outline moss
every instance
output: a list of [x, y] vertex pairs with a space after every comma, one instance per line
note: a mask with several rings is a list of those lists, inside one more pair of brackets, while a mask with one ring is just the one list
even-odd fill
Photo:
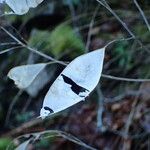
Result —
[[84, 51], [85, 46], [84, 45], [81, 39], [81, 38], [76, 35], [71, 27], [67, 25], [61, 25], [63, 24], [59, 25], [51, 32], [43, 31], [34, 30], [36, 31], [32, 32], [32, 35], [29, 40], [30, 45], [37, 48], [42, 51], [48, 53], [46, 54], [51, 54], [55, 57], [59, 57], [63, 55], [63, 56], [67, 53], [72, 58], [76, 57], [78, 55], [82, 54]]
[[57, 26], [52, 32], [50, 37], [51, 45], [52, 50], [54, 55], [56, 56], [62, 52], [66, 50], [71, 50], [69, 51], [73, 53], [76, 54], [74, 53], [80, 54], [82, 53], [84, 49], [84, 45], [81, 39], [75, 34], [73, 30], [70, 26], [64, 25], [60, 24], [62, 25]]

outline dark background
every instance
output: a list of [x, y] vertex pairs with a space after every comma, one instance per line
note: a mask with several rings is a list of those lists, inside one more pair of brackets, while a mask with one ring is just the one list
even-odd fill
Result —
[[[29, 90], [19, 90], [14, 84], [12, 80], [8, 79], [7, 75], [10, 69], [16, 66], [44, 62], [48, 62], [49, 60], [36, 54], [25, 48], [18, 48], [19, 44], [14, 41], [7, 33], [0, 29], [0, 137], [0, 150], [4, 149], [13, 141], [9, 148], [12, 149], [30, 138], [28, 149], [34, 150], [81, 150], [88, 149], [129, 150], [145, 150], [150, 148], [150, 140], [149, 136], [150, 130], [150, 82], [137, 82], [138, 80], [132, 82], [107, 78], [102, 75], [100, 83], [97, 87], [84, 102], [81, 102], [45, 120], [35, 119], [39, 114], [43, 100], [50, 86], [63, 69], [65, 67], [60, 64], [55, 64], [47, 66], [46, 71], [47, 74], [45, 84], [41, 85], [44, 79], [41, 79], [37, 87], [33, 87]], [[82, 54], [102, 47], [114, 39], [127, 38], [133, 36], [133, 39], [119, 41], [112, 44], [107, 47], [104, 61], [103, 74], [110, 75], [117, 77], [139, 79], [146, 79], [150, 78], [150, 72], [149, 67], [150, 61], [149, 57], [150, 51], [150, 46], [149, 42], [150, 36], [150, 31], [136, 5], [134, 1], [124, 0], [101, 1], [103, 6], [95, 0], [58, 0], [56, 1], [50, 0], [45, 1], [35, 9], [31, 9], [28, 13], [22, 16], [12, 15], [0, 17], [0, 26], [3, 27], [23, 43], [31, 47], [56, 59], [63, 61], [70, 61]], [[149, 23], [150, 21], [150, 2], [146, 0], [144, 1], [137, 1]], [[1, 12], [9, 9], [1, 5]], [[35, 137], [34, 132], [38, 133], [39, 137], [37, 140]], [[1, 52], [8, 49], [8, 52], [1, 54]], [[86, 147], [81, 141], [86, 142]], [[123, 21], [119, 22], [117, 17]], [[27, 133], [29, 136], [22, 136]], [[44, 132], [49, 130], [49, 134]], [[87, 42], [88, 36], [90, 40]], [[55, 130], [54, 134], [51, 130]], [[81, 140], [80, 142], [76, 138]]]

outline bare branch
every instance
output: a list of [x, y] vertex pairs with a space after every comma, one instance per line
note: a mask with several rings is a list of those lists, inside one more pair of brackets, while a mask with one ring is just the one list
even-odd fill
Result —
[[134, 0], [134, 2], [140, 13], [143, 18], [144, 21], [149, 31], [150, 31], [150, 25], [143, 11], [136, 0]]
[[87, 40], [86, 47], [85, 51], [88, 52], [89, 50], [89, 48], [91, 40], [91, 31], [93, 27], [96, 16], [99, 9], [99, 6], [96, 7], [98, 8], [96, 8], [94, 13], [92, 17], [92, 19], [89, 25], [89, 28]]
[[103, 102], [108, 103], [114, 103], [119, 102], [125, 98], [131, 96], [137, 97], [145, 93], [147, 93], [147, 91], [143, 90], [134, 91], [132, 90], [130, 91], [124, 92], [124, 93], [112, 98], [105, 98], [105, 101]]
[[91, 150], [97, 150], [97, 149], [90, 146], [85, 143], [76, 137], [72, 135], [69, 133], [63, 131], [57, 130], [48, 130], [44, 131], [35, 133], [33, 133], [22, 135], [16, 138], [16, 140], [22, 137], [30, 137], [28, 136], [32, 135], [37, 139], [38, 137], [38, 140], [40, 136], [45, 134], [52, 134], [50, 135], [49, 135], [45, 137], [43, 136], [42, 139], [45, 138], [43, 139], [54, 137], [61, 137], [72, 142], [85, 148]]
[[19, 91], [12, 101], [8, 109], [8, 110], [5, 121], [5, 125], [6, 127], [8, 123], [10, 118], [11, 113], [13, 108], [20, 96], [23, 92], [24, 91], [20, 90]]
[[126, 30], [132, 37], [136, 38], [134, 34], [132, 32], [128, 27], [125, 22], [123, 22], [120, 18], [111, 8], [106, 2], [105, 0], [105, 4], [100, 0], [95, 0], [99, 3], [113, 14], [113, 15], [122, 25]]
[[117, 77], [115, 76], [102, 74], [102, 77], [109, 79], [122, 81], [131, 82], [150, 82], [150, 79], [139, 79], [129, 78]]
[[97, 127], [101, 130], [99, 131], [104, 132], [106, 129], [103, 123], [103, 113], [105, 109], [104, 106], [104, 99], [105, 99], [100, 88], [100, 87], [99, 83], [96, 89], [98, 97], [98, 105], [97, 120]]
[[121, 18], [114, 12], [105, 0], [103, 0], [103, 2], [100, 0], [95, 0], [102, 5], [104, 7], [111, 13], [112, 13], [112, 14], [120, 23], [126, 30], [130, 35], [132, 37], [136, 40], [137, 40], [137, 41], [141, 47], [143, 47], [145, 50], [146, 51], [149, 53], [150, 53], [149, 49], [143, 45], [141, 41], [138, 39], [136, 37], [133, 32], [129, 29], [125, 22], [123, 22]]
[[[67, 64], [65, 62], [57, 60], [53, 58], [48, 55], [45, 54], [41, 52], [36, 50], [37, 49], [32, 48], [29, 46], [23, 43], [18, 39], [15, 37], [8, 31], [4, 28], [0, 26], [1, 29], [5, 32], [13, 39], [19, 44], [26, 48], [32, 52], [37, 54], [43, 57], [55, 62], [56, 63], [58, 63], [66, 66]], [[125, 78], [117, 77], [109, 75], [106, 75], [102, 74], [102, 77], [110, 79], [118, 80], [122, 81], [135, 82], [149, 82], [150, 80], [150, 79], [137, 79]], [[113, 43], [114, 42], [121, 40], [126, 40], [126, 39], [115, 39], [117, 40], [114, 40], [108, 43], [105, 47]], [[127, 38], [128, 41], [129, 40], [133, 38], [134, 37], [131, 37]]]
[[0, 55], [10, 51], [13, 50], [21, 48], [23, 48], [23, 46], [15, 46], [17, 47], [13, 47], [0, 51]]
[[41, 52], [34, 49], [23, 43], [18, 39], [14, 36], [8, 31], [3, 27], [0, 26], [1, 29], [6, 33], [19, 44], [23, 46], [24, 47], [25, 47], [32, 52], [37, 54], [43, 57], [55, 62], [63, 65], [66, 65], [64, 62], [60, 61], [57, 60]]

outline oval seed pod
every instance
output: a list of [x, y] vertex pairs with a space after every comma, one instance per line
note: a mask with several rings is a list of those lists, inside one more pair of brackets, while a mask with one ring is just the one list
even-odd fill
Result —
[[46, 95], [44, 99], [43, 106], [40, 112], [40, 117], [44, 118], [49, 115], [53, 113], [56, 113], [65, 109], [83, 100], [92, 92], [99, 82], [102, 70], [104, 58], [105, 47], [100, 49], [99, 49], [80, 56], [74, 59], [62, 72], [57, 78], [52, 85]]
[[18, 88], [23, 89], [27, 88], [34, 80], [40, 72], [44, 69], [47, 64], [43, 63], [39, 63], [41, 64], [34, 64], [28, 65], [18, 66], [13, 68], [9, 71], [8, 76], [10, 79], [14, 80], [14, 81]]
[[43, 3], [43, 0], [1, 0], [3, 1], [1, 2], [5, 1], [6, 4], [12, 9], [15, 14], [22, 15], [28, 12], [30, 8], [34, 8], [38, 6], [42, 1]]

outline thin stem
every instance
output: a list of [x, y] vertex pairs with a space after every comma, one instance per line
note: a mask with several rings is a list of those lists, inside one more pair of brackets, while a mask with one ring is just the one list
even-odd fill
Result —
[[12, 110], [18, 99], [23, 92], [24, 91], [20, 90], [19, 91], [12, 101], [8, 109], [8, 110], [5, 121], [5, 126], [7, 126], [9, 122], [10, 117]]
[[[73, 1], [68, 0], [68, 3], [71, 14], [72, 18], [72, 20], [75, 31], [78, 31], [78, 29], [75, 18], [76, 18], [76, 14], [75, 9], [73, 3]], [[78, 34], [79, 34], [79, 33], [78, 32]]]
[[1, 29], [6, 33], [19, 44], [23, 46], [27, 46], [24, 44], [14, 36], [8, 31], [4, 28], [5, 27], [0, 26]]
[[100, 84], [99, 83], [96, 89], [98, 97], [98, 105], [97, 120], [97, 127], [101, 130], [99, 131], [104, 132], [106, 129], [103, 123], [103, 113], [105, 108], [104, 107], [104, 97], [100, 88]]
[[59, 61], [51, 57], [50, 56], [43, 53], [39, 51], [38, 51], [35, 49], [28, 46], [25, 47], [32, 52], [37, 54], [43, 57], [55, 62], [56, 63], [58, 63], [66, 66], [66, 63], [65, 63], [61, 61]]
[[113, 40], [107, 43], [104, 48], [106, 48], [113, 43], [121, 41], [126, 41], [134, 39], [133, 37], [129, 37], [127, 38], [121, 38]]
[[18, 46], [10, 48], [0, 51], [0, 55], [10, 51], [15, 49], [22, 48], [24, 47], [22, 46]]
[[41, 52], [34, 49], [23, 43], [18, 39], [14, 36], [8, 31], [4, 28], [2, 27], [0, 27], [3, 31], [7, 33], [10, 37], [16, 41], [16, 42], [24, 47], [25, 47], [32, 52], [37, 54], [52, 61], [56, 61], [54, 62], [64, 65], [66, 65], [64, 62], [60, 61], [57, 60]]
[[[70, 141], [87, 149], [92, 150], [97, 150], [97, 149], [90, 146], [82, 141], [76, 137], [66, 132], [58, 130], [46, 130], [46, 131], [34, 133], [26, 134], [20, 136], [16, 138], [16, 140], [21, 138], [22, 137], [29, 137], [31, 134], [33, 138], [33, 135], [35, 139], [39, 139], [40, 135], [41, 136], [43, 137], [40, 139], [46, 138], [57, 137], [61, 137], [65, 138], [65, 139]], [[43, 135], [46, 134], [51, 134], [45, 137]], [[8, 147], [10, 148], [10, 144]]]
[[95, 19], [99, 9], [99, 6], [97, 6], [94, 13], [92, 17], [92, 19], [89, 25], [89, 30], [87, 39], [86, 48], [86, 50], [85, 48], [86, 54], [89, 50], [90, 43], [91, 41], [91, 31], [93, 27]]
[[137, 39], [133, 32], [129, 29], [125, 22], [123, 22], [120, 18], [111, 8], [105, 0], [103, 0], [103, 2], [100, 0], [95, 0], [102, 5], [104, 7], [111, 13], [112, 13], [112, 14], [120, 23], [126, 30], [130, 35], [131, 36], [136, 40], [138, 41], [136, 42], [138, 42], [140, 46], [142, 46], [145, 50], [146, 51], [149, 53], [150, 53], [149, 49], [146, 48], [148, 47], [145, 47], [139, 39]]
[[[137, 38], [135, 36], [132, 32], [128, 27], [126, 24], [126, 23], [123, 22], [120, 18], [111, 8], [106, 2], [105, 0], [105, 5], [102, 1], [98, 0], [95, 0], [98, 2], [104, 7], [108, 9], [113, 15], [122, 25], [126, 30], [132, 37]], [[107, 5], [106, 6], [106, 4], [107, 4]]]
[[139, 79], [129, 78], [117, 77], [115, 76], [102, 74], [102, 77], [109, 79], [122, 81], [131, 82], [150, 82], [150, 79]]
[[[25, 47], [32, 52], [37, 54], [43, 57], [55, 62], [66, 66], [67, 64], [65, 62], [59, 61], [51, 57], [50, 56], [43, 53], [32, 48], [27, 45], [26, 45], [19, 40], [15, 37], [8, 31], [4, 28], [2, 27], [0, 27], [4, 32], [5, 32], [13, 39], [17, 42], [24, 47]], [[110, 79], [118, 80], [122, 81], [135, 82], [149, 82], [150, 80], [150, 79], [137, 79], [125, 78], [117, 77], [109, 75], [106, 75], [102, 74], [102, 77]], [[114, 41], [109, 42], [105, 47], [116, 41], [118, 40], [114, 40]], [[134, 37], [129, 37], [131, 38], [127, 38], [128, 40]], [[127, 40], [125, 39], [117, 39], [120, 40]]]
[[11, 45], [17, 45], [19, 43], [13, 42], [7, 42], [3, 43], [0, 43], [0, 46], [4, 46]]
[[4, 14], [0, 14], [0, 17], [8, 16], [13, 15], [17, 15], [11, 11], [9, 12], [5, 12]]
[[108, 103], [113, 103], [120, 102], [120, 101], [125, 99], [127, 97], [135, 97], [136, 95], [136, 97], [146, 93], [146, 91], [145, 90], [141, 90], [135, 91], [132, 90], [128, 91], [124, 93], [114, 97], [110, 98], [105, 98], [105, 101], [103, 102]]
[[136, 97], [132, 105], [131, 111], [125, 125], [125, 129], [124, 134], [125, 138], [128, 138], [128, 134], [133, 118], [135, 113], [137, 102], [138, 104], [138, 97]]
[[140, 13], [143, 18], [144, 21], [149, 31], [150, 31], [150, 25], [143, 11], [136, 0], [134, 0], [134, 2]]

